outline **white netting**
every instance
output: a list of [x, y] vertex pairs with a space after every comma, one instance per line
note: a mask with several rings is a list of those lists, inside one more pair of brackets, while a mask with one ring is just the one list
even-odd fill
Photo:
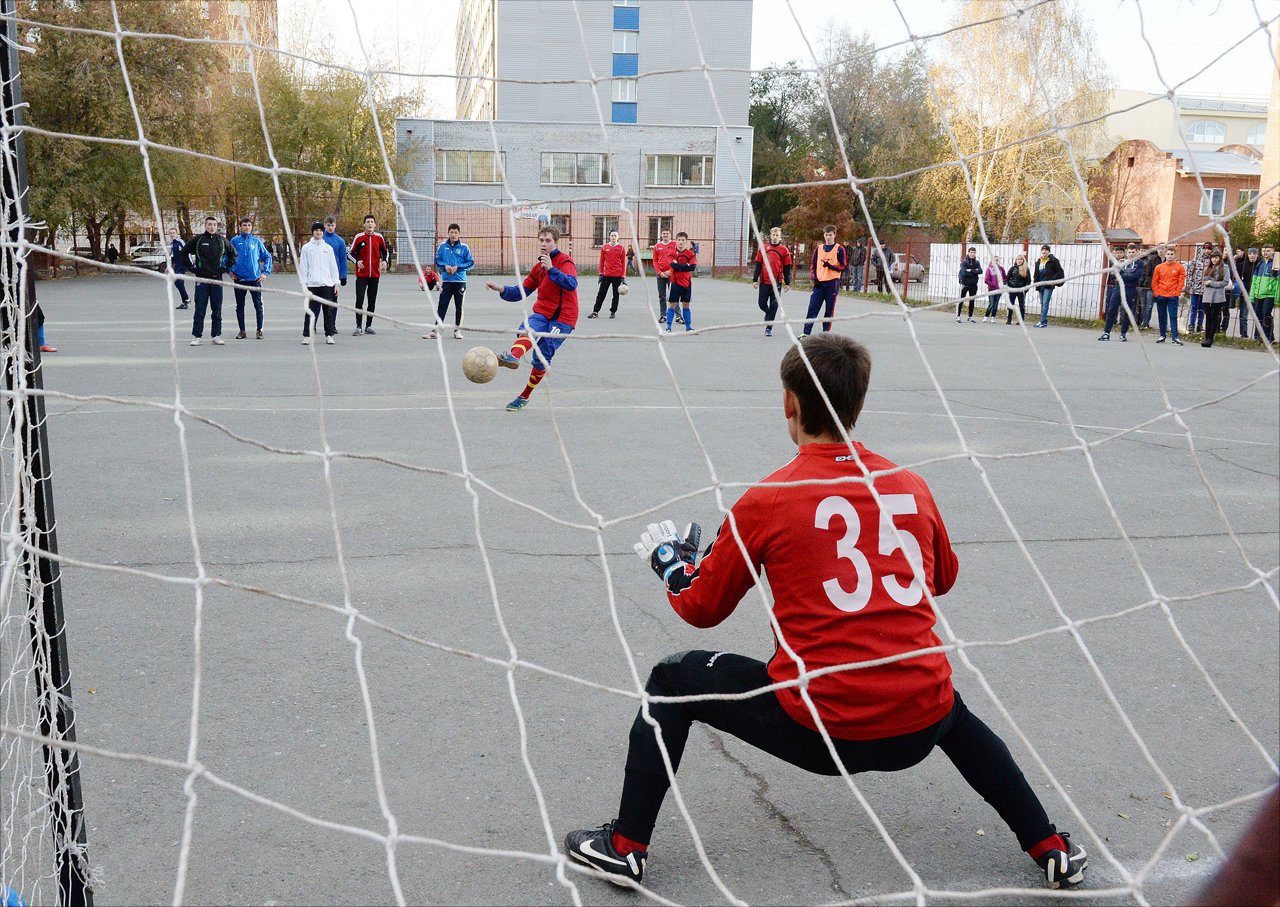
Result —
[[[188, 676], [182, 695], [162, 699], [182, 729], [151, 749], [81, 722], [77, 750], [86, 766], [110, 765], [135, 792], [109, 797], [87, 784], [89, 862], [102, 877], [99, 897], [143, 900], [156, 887], [137, 878], [162, 876], [174, 903], [225, 899], [242, 873], [259, 896], [272, 882], [251, 879], [253, 855], [274, 846], [289, 849], [296, 874], [280, 890], [336, 900], [574, 901], [597, 899], [599, 884], [565, 857], [561, 842], [566, 831], [612, 818], [625, 745], [625, 730], [610, 737], [612, 750], [588, 749], [589, 723], [604, 714], [612, 727], [646, 697], [642, 693], [648, 664], [665, 654], [666, 637], [637, 629], [634, 613], [662, 603], [659, 587], [614, 580], [622, 564], [633, 571], [635, 559], [616, 538], [651, 520], [681, 514], [716, 524], [752, 480], [732, 478], [739, 466], [729, 457], [729, 444], [756, 444], [753, 415], [767, 414], [760, 432], [776, 431], [776, 379], [738, 390], [757, 393], [746, 405], [732, 395], [710, 398], [707, 375], [692, 379], [685, 348], [646, 321], [641, 330], [586, 331], [584, 282], [579, 326], [534, 399], [541, 405], [551, 434], [544, 440], [555, 460], [531, 471], [520, 459], [521, 431], [478, 427], [472, 400], [456, 387], [462, 349], [441, 337], [404, 353], [428, 361], [422, 385], [404, 391], [430, 395], [429, 402], [402, 408], [434, 413], [429, 460], [404, 452], [398, 424], [386, 428], [385, 442], [362, 446], [350, 442], [346, 376], [333, 374], [313, 345], [306, 360], [310, 372], [306, 388], [292, 388], [291, 400], [315, 417], [313, 442], [294, 443], [266, 422], [247, 425], [204, 395], [184, 358], [185, 330], [173, 308], [178, 300], [174, 273], [150, 276], [153, 291], [164, 281], [170, 387], [69, 393], [47, 376], [44, 398], [61, 412], [154, 413], [172, 420], [173, 465], [181, 492], [181, 531], [192, 552], [191, 562], [165, 567], [82, 556], [88, 546], [65, 543], [55, 559], [100, 596], [123, 589], [161, 588], [156, 606], [170, 593], [182, 607]], [[968, 638], [960, 626], [975, 626], [943, 602], [935, 602], [938, 632], [976, 712], [1003, 719], [998, 730], [1013, 746], [1054, 818], [1094, 852], [1088, 897], [1149, 903], [1161, 884], [1185, 897], [1218, 861], [1199, 862], [1199, 847], [1221, 858], [1226, 847], [1214, 823], [1251, 806], [1275, 784], [1275, 658], [1241, 670], [1261, 683], [1263, 702], [1240, 703], [1241, 690], [1250, 689], [1206, 640], [1200, 617], [1184, 606], [1221, 607], [1223, 632], [1240, 639], [1276, 638], [1275, 514], [1239, 526], [1241, 502], [1224, 468], [1237, 468], [1258, 484], [1257, 498], [1275, 503], [1276, 349], [1237, 354], [1250, 358], [1222, 381], [1190, 393], [1159, 363], [1150, 337], [1135, 336], [1141, 370], [1125, 372], [1153, 401], [1119, 424], [1089, 406], [1074, 382], [1082, 376], [1027, 325], [1018, 323], [1016, 349], [1008, 353], [1020, 385], [1036, 385], [1045, 394], [1044, 409], [1027, 414], [1014, 397], [998, 415], [1027, 425], [1027, 441], [990, 448], [982, 414], [999, 408], [955, 387], [956, 371], [932, 332], [956, 297], [913, 308], [890, 280], [894, 305], [837, 315], [835, 328], [881, 336], [886, 348], [918, 361], [916, 393], [937, 410], [901, 412], [876, 402], [887, 390], [874, 379], [868, 411], [888, 416], [927, 415], [947, 436], [903, 452], [878, 444], [884, 454], [929, 478], [945, 519], [968, 529], [968, 539], [1010, 549], [1026, 584], [1021, 591], [1042, 612], [1006, 633]], [[172, 216], [157, 186], [156, 157], [178, 155], [192, 165], [229, 165], [269, 177], [275, 207], [295, 258], [297, 217], [286, 202], [285, 180], [328, 177], [353, 189], [386, 194], [402, 225], [413, 204], [467, 205], [404, 185], [388, 146], [374, 80], [387, 75], [404, 81], [449, 75], [408, 73], [374, 65], [357, 17], [349, 12], [363, 58], [354, 68], [263, 44], [252, 35], [244, 9], [233, 39], [130, 31], [111, 2], [111, 28], [52, 24], [40, 18], [40, 5], [22, 7], [15, 18], [24, 27], [92, 34], [111, 41], [131, 114], [132, 135], [95, 136], [40, 127], [40, 111], [27, 111], [22, 131], [45, 141], [135, 148], [141, 162], [154, 224], [170, 224]], [[797, 829], [784, 810], [757, 793], [770, 822], [776, 821], [836, 877], [827, 888], [791, 888], [789, 855], [763, 851], [742, 827], [725, 829], [753, 795], [746, 790], [760, 779], [746, 767], [717, 823], [700, 815], [706, 793], [694, 793], [688, 778], [709, 755], [691, 750], [669, 798], [705, 876], [687, 891], [669, 880], [678, 876], [674, 831], [658, 844], [643, 894], [660, 903], [721, 897], [733, 903], [775, 898], [924, 902], [929, 899], [1021, 899], [1046, 895], [1028, 876], [1009, 876], [1004, 859], [989, 866], [977, 861], [977, 838], [971, 833], [919, 839], [919, 827], [902, 830], [903, 803], [874, 780], [842, 775], [848, 799], [831, 784], [816, 823], [829, 837], [816, 842]], [[349, 744], [367, 750], [370, 789], [352, 799], [346, 778], [322, 777], [285, 785], [259, 761], [270, 729], [250, 731], [231, 749], [223, 736], [228, 718], [206, 701], [206, 688], [221, 690], [229, 673], [249, 672], [251, 684], [274, 693], [295, 681], [326, 701], [333, 688], [302, 678], [310, 666], [293, 661], [287, 619], [264, 633], [276, 638], [274, 663], [238, 663], [206, 652], [206, 622], [211, 600], [229, 592], [315, 623], [336, 618], [327, 668], [343, 664], [344, 691], [355, 704], [346, 724], [355, 730]], [[36, 547], [19, 509], [31, 499], [21, 418], [11, 419], [5, 437], [3, 762], [0, 762], [0, 790], [4, 791], [0, 880], [32, 903], [58, 901], [34, 691], [24, 560]], [[321, 592], [300, 577], [318, 567], [308, 562], [290, 568], [229, 555], [203, 524], [215, 505], [199, 493], [198, 444], [254, 463], [303, 462], [318, 466], [322, 524], [309, 543], [332, 550], [335, 575]], [[252, 95], [243, 98], [261, 125], [267, 163], [152, 141], [135, 94], [125, 42], [167, 47], [180, 54], [186, 47], [241, 47]], [[475, 574], [460, 579], [434, 566], [405, 572], [405, 586], [448, 589], [431, 607], [469, 612], [482, 600], [493, 612], [483, 632], [459, 615], [459, 626], [384, 618], [384, 603], [365, 599], [369, 523], [381, 520], [352, 495], [373, 482], [403, 483], [426, 515], [433, 507], [426, 488], [448, 489], [456, 517], [468, 520], [468, 548]], [[259, 79], [260, 60], [279, 55], [319, 73], [354, 74], [365, 80], [385, 182], [315, 172], [277, 151]], [[1137, 574], [1140, 592], [1078, 610], [1074, 590], [1053, 579], [1039, 519], [994, 474], [1030, 461], [1080, 470], [1080, 492], [1097, 516], [1091, 532], [1114, 543], [1117, 556]], [[1132, 531], [1128, 489], [1158, 476], [1136, 474], [1114, 457], [1136, 439], [1178, 444], [1195, 482], [1181, 491], [1207, 513], [1194, 533], [1221, 545], [1213, 559], [1229, 559], [1241, 567], [1234, 580], [1188, 585], [1167, 578], [1157, 533]], [[477, 801], [493, 790], [508, 791], [513, 774], [524, 774], [518, 801], [496, 809], [526, 834], [507, 837], [477, 802], [474, 820], [451, 790], [439, 791], [446, 807], [404, 805], [409, 789], [430, 785], [431, 764], [446, 757], [403, 743], [400, 710], [388, 706], [388, 687], [419, 690], [417, 673], [442, 673], [415, 717], [443, 754], [456, 747], [474, 775]], [[1221, 777], [1211, 786], [1191, 782], [1184, 759], [1163, 732], [1152, 745], [1152, 713], [1161, 714], [1171, 694], [1142, 689], [1129, 672], [1174, 671], [1197, 691], [1197, 703], [1223, 719], [1210, 750], [1222, 750]], [[984, 250], [1003, 247], [988, 235], [971, 169], [988, 154], [1047, 139], [1060, 140], [1081, 198], [1090, 196], [1080, 149], [1073, 148], [1068, 131], [1084, 124], [1059, 122], [1038, 64], [1029, 97], [1041, 99], [1052, 126], [1044, 133], [973, 154], [964, 154], [932, 75], [929, 86], [950, 153], [928, 169], [959, 167]], [[1128, 755], [1115, 771], [1117, 787], [1138, 777], [1168, 800], [1163, 826], [1139, 850], [1116, 840], [1115, 815], [1127, 822], [1125, 792], [1112, 798], [1079, 788], [1105, 785], [1109, 769], [1080, 737], [1094, 732]], [[651, 353], [653, 372], [610, 376], [613, 389], [644, 388], [641, 400], [608, 396], [600, 404], [582, 404], [579, 392], [601, 376], [574, 372], [573, 355], [585, 345], [624, 344]], [[920, 175], [918, 170], [863, 178], [853, 170], [817, 48], [809, 44], [821, 104], [830, 118], [843, 173], [791, 187], [847, 184], [859, 202], [855, 219], [865, 225], [879, 257], [882, 238], [866, 203], [864, 190]], [[94, 825], [145, 838], [148, 804], [176, 825], [168, 857], [140, 864], [112, 854], [114, 840], [94, 837]], [[861, 824], [850, 803], [862, 812], [889, 859], [854, 883], [841, 883], [831, 854], [841, 850], [850, 828]], [[8, 397], [20, 414], [29, 388], [23, 349], [26, 324], [13, 315], [24, 302], [23, 281], [6, 280]], [[357, 855], [336, 878], [353, 882], [346, 891], [307, 887], [312, 877], [333, 885], [332, 868], [310, 860], [300, 829], [352, 841]], [[625, 665], [610, 676], [550, 656], [582, 634], [586, 647], [611, 636]], [[1213, 422], [1196, 422], [1215, 408], [1251, 401], [1253, 416], [1270, 428], [1270, 438], [1223, 437]], [[717, 312], [722, 317], [703, 319], [693, 342], [728, 340], [759, 357], [744, 339], [758, 337], [760, 320]], [[509, 237], [520, 236], [519, 214], [558, 199], [521, 197], [501, 172], [500, 200], [471, 201], [475, 210], [498, 211]], [[625, 236], [642, 237], [639, 200], [617, 179], [594, 196], [577, 201], [610, 206]], [[704, 74], [719, 130], [728, 129], [693, 8], [686, 3], [691, 71]], [[974, 795], [951, 775], [946, 789], [908, 804], [926, 826], [945, 823], [948, 806]], [[464, 742], [514, 718], [515, 749], [506, 762], [467, 752]], [[734, 173], [750, 221], [750, 241], [760, 242], [770, 224], [758, 224], [749, 201], [768, 187], [754, 187], [746, 161], [731, 152], [715, 163]], [[631, 453], [656, 433], [688, 432], [678, 459], [637, 464]], [[1002, 10], [965, 28], [998, 27], [1031, 43], [1028, 19], [1044, 2]], [[787, 656], [796, 657], [773, 618], [770, 598], [762, 583], [743, 608], [761, 639], [769, 623]], [[404, 328], [409, 337], [435, 325], [435, 296], [410, 317], [395, 309], [374, 316], [379, 327]], [[563, 33], [577, 38], [593, 89], [612, 78], [588, 62], [593, 58], [582, 3]], [[34, 240], [29, 226], [5, 255], [27, 267], [34, 252], [60, 260], [84, 260]], [[417, 273], [432, 264], [432, 249], [411, 229], [402, 230], [398, 257]], [[440, 872], [470, 881], [453, 889], [425, 886], [421, 865], [451, 857], [472, 861]], [[1270, 472], [1237, 463], [1221, 453], [1233, 443], [1271, 449]], [[562, 595], [567, 601], [591, 597], [608, 605], [595, 608], [590, 627], [571, 623], [555, 604]], [[598, 461], [616, 459], [633, 467], [612, 482], [618, 497], [599, 504]], [[803, 301], [784, 294], [778, 332], [793, 344], [799, 338]], [[1266, 40], [1278, 17], [1250, 7], [1250, 19], [1240, 21], [1239, 40]], [[536, 558], [568, 555], [590, 566], [559, 579], [530, 566]], [[268, 299], [301, 312], [305, 287], [279, 279], [266, 287]], [[941, 872], [922, 848], [974, 842], [976, 855], [948, 854], [944, 867], [966, 866], [962, 874]], [[907, 38], [900, 43], [924, 49], [954, 29], [923, 34], [895, 2]], [[599, 143], [611, 155], [618, 141], [597, 91], [594, 114]], [[77, 633], [90, 633], [90, 604], [68, 605], [74, 670]], [[508, 245], [516, 278], [524, 277], [534, 252], [518, 241]], [[267, 844], [236, 823], [270, 824], [279, 818], [281, 839]], [[683, 481], [643, 486], [635, 479], [637, 467], [665, 475], [674, 469]], [[652, 281], [640, 259], [637, 300], [653, 310]], [[137, 804], [139, 824], [103, 813], [119, 803]], [[136, 662], [147, 663], [152, 641], [128, 639]], [[467, 326], [500, 347], [510, 332]], [[748, 418], [730, 423], [718, 417], [720, 408], [740, 406]], [[303, 535], [316, 525], [294, 519], [276, 528]], [[500, 160], [502, 123], [488, 129], [493, 154]], [[744, 765], [722, 741], [716, 757], [726, 765]], [[965, 498], [980, 516], [967, 521], [951, 498]], [[1038, 426], [1056, 427], [1066, 440], [1043, 442]], [[751, 459], [751, 472], [765, 475], [778, 463]], [[821, 729], [807, 689], [809, 673], [796, 683]], [[1212, 219], [1224, 238], [1234, 209]], [[721, 204], [723, 197], [692, 191], [682, 197]], [[220, 860], [198, 883], [199, 860]], [[1064, 524], [1082, 523], [1072, 511], [1050, 515]], [[523, 609], [546, 608], [533, 628]], [[961, 571], [961, 584], [983, 582], [981, 574]], [[127, 265], [99, 265], [104, 271], [137, 274]], [[792, 9], [796, 27], [804, 35], [814, 30]], [[380, 870], [370, 870], [369, 847], [379, 851]], [[1084, 207], [1100, 236], [1104, 228], [1090, 206]], [[554, 546], [571, 537], [578, 547], [569, 553]], [[1214, 60], [1227, 56], [1239, 42], [1213, 51]], [[511, 887], [492, 881], [510, 867]], [[95, 695], [81, 678], [75, 697]], [[182, 798], [175, 818], [164, 798]], [[1128, 635], [1117, 654], [1110, 634]], [[506, 446], [506, 460], [492, 458], [492, 447]], [[1200, 843], [1174, 847], [1185, 832]], [[709, 824], [719, 824], [713, 847], [707, 840]], [[1002, 829], [992, 835], [1018, 853]], [[153, 802], [150, 785], [162, 784], [165, 792]], [[770, 377], [779, 348], [768, 348]], [[1164, 84], [1176, 105], [1180, 86]], [[1086, 277], [1068, 263], [1067, 279]], [[5, 111], [5, 135], [17, 132]], [[1046, 729], [1044, 711], [1060, 714]], [[473, 297], [486, 277], [472, 277]], [[546, 651], [549, 657], [532, 659], [523, 652]], [[339, 305], [343, 314], [353, 310], [349, 297]]]

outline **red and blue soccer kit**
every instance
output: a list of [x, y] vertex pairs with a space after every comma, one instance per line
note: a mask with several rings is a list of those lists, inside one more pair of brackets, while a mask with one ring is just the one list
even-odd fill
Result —
[[[525, 400], [541, 380], [559, 347], [576, 326], [578, 316], [577, 273], [573, 260], [558, 248], [550, 252], [551, 268], [544, 267], [541, 262], [535, 263], [520, 286], [504, 286], [499, 296], [506, 301], [517, 302], [532, 293], [537, 293], [530, 316], [517, 329], [520, 335], [508, 354], [517, 360], [532, 348], [536, 348], [532, 363], [529, 382], [520, 396]], [[537, 334], [536, 343], [531, 334]]]

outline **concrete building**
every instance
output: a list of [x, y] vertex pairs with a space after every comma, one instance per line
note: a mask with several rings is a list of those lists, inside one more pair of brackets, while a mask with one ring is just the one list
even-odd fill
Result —
[[415, 196], [403, 199], [407, 223], [402, 223], [398, 252], [400, 265], [413, 264], [406, 225], [421, 261], [428, 261], [450, 222], [459, 223], [481, 269], [510, 273], [518, 250], [522, 270], [528, 267], [540, 218], [555, 225], [566, 238], [561, 243], [584, 271], [596, 268], [596, 251], [613, 228], [645, 258], [662, 229], [685, 230], [699, 246], [699, 262], [704, 270], [738, 268], [745, 254], [749, 204], [742, 190], [751, 173], [751, 127], [679, 127], [638, 125], [550, 124], [539, 122], [487, 122], [398, 118], [396, 143], [399, 154], [411, 154], [418, 163], [401, 184]]
[[1121, 142], [1131, 140], [1145, 140], [1159, 148], [1195, 152], [1211, 151], [1225, 145], [1249, 145], [1262, 151], [1267, 119], [1267, 104], [1264, 98], [1238, 97], [1234, 98], [1178, 95], [1178, 108], [1163, 94], [1125, 89], [1111, 91], [1110, 112], [1106, 120], [1099, 158]]
[[[1273, 68], [1270, 98], [1267, 116], [1259, 200], [1257, 208], [1257, 224], [1268, 223], [1280, 208], [1280, 161], [1280, 67]], [[1277, 29], [1273, 42], [1273, 51], [1280, 55], [1280, 29]]]
[[698, 245], [701, 268], [737, 268], [745, 255], [753, 142], [749, 114], [751, 0], [685, 4], [683, 0], [462, 0], [457, 27], [457, 120], [397, 119], [396, 152], [412, 159], [397, 252], [401, 266], [413, 264], [410, 240], [425, 263], [450, 222], [459, 222], [481, 269], [510, 272], [518, 249], [522, 267], [528, 266], [539, 221], [554, 223], [566, 237], [562, 242], [583, 270], [594, 270], [600, 242], [615, 228], [644, 260], [661, 229], [685, 230]]
[[[1257, 199], [1262, 168], [1261, 154], [1250, 145], [1229, 145], [1207, 152], [1166, 151], [1143, 139], [1122, 142], [1106, 157], [1094, 178], [1093, 188], [1097, 191], [1095, 208], [1108, 237], [1126, 236], [1118, 231], [1130, 231], [1139, 243], [1150, 244], [1169, 241], [1188, 242], [1219, 238], [1212, 230], [1212, 216], [1222, 216], [1247, 207]], [[1093, 230], [1092, 223], [1082, 229]]]
[[[746, 125], [749, 107], [752, 0], [719, 0], [687, 4], [680, 0], [519, 0], [462, 0], [456, 28], [457, 118], [586, 123], [605, 122], [704, 125]], [[715, 94], [714, 104], [701, 65], [705, 60]]]

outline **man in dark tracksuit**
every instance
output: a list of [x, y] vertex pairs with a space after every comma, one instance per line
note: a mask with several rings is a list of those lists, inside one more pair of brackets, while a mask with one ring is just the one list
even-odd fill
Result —
[[[188, 272], [190, 263], [187, 257], [183, 252], [184, 242], [180, 239], [177, 227], [170, 227], [168, 233], [170, 240], [169, 253], [174, 274], [182, 274]], [[181, 303], [175, 308], [184, 309], [189, 308], [189, 297], [185, 285], [185, 281], [181, 279], [175, 279], [175, 287], [181, 299]]]
[[[208, 280], [221, 281], [225, 272], [233, 268], [236, 260], [235, 248], [218, 232], [218, 223], [215, 217], [210, 216], [205, 218], [205, 231], [189, 240], [182, 248], [181, 254], [191, 256], [193, 261], [192, 272], [196, 277]], [[222, 285], [200, 281], [195, 284], [195, 306], [191, 346], [200, 346], [203, 333], [206, 308], [211, 309], [211, 338], [214, 345], [223, 345], [221, 312], [223, 291]]]

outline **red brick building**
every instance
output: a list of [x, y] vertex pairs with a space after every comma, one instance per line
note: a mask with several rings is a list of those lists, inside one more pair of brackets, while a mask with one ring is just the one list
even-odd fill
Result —
[[[1105, 230], [1133, 230], [1144, 244], [1199, 241], [1213, 238], [1211, 216], [1230, 217], [1235, 210], [1248, 207], [1258, 195], [1262, 167], [1260, 153], [1249, 145], [1227, 145], [1210, 152], [1164, 151], [1144, 139], [1122, 142], [1102, 161], [1092, 181], [1095, 210]], [[1087, 222], [1079, 229], [1093, 231], [1092, 222]]]

